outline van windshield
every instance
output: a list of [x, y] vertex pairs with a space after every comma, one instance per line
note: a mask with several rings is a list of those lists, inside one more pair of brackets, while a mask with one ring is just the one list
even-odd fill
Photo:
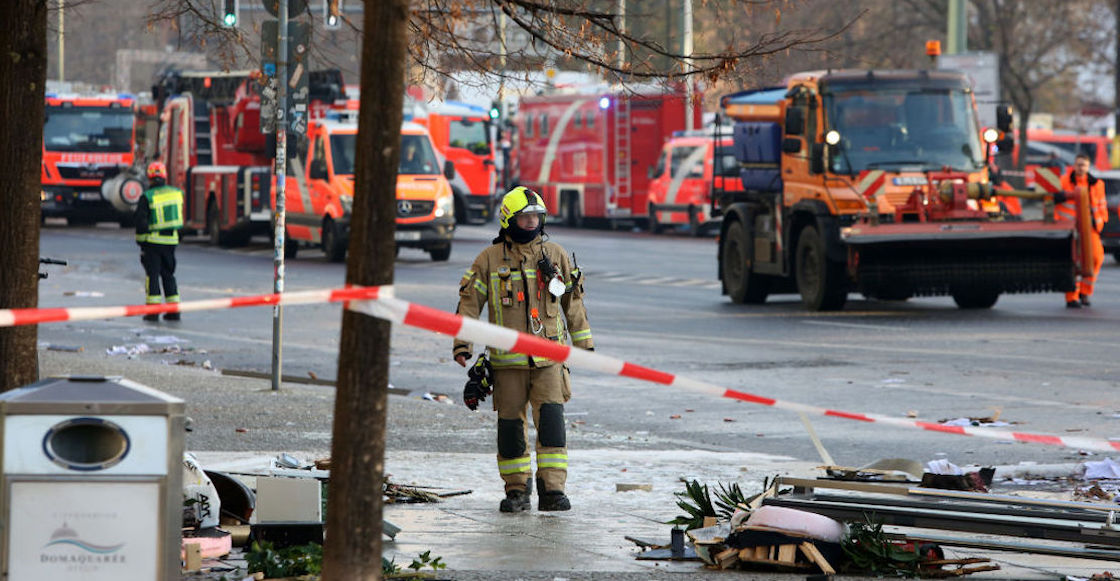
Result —
[[[398, 174], [421, 175], [433, 175], [441, 173], [438, 160], [426, 135], [401, 134], [401, 155], [398, 168]], [[331, 150], [331, 156], [335, 175], [354, 175], [356, 159], [355, 153], [356, 143], [356, 134], [334, 134], [330, 136]]]
[[889, 87], [838, 87], [824, 96], [829, 129], [837, 130], [841, 137], [836, 154], [830, 161], [832, 172], [853, 174], [868, 169], [923, 171], [949, 167], [962, 171], [974, 171], [983, 166], [983, 149], [979, 141], [978, 128], [970, 95], [965, 90], [895, 84]]

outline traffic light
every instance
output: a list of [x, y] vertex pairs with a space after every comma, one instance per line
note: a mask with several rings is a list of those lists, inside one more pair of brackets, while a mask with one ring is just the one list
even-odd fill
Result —
[[324, 29], [336, 30], [341, 28], [342, 20], [342, 0], [323, 0], [324, 14]]
[[223, 0], [223, 7], [222, 24], [226, 27], [236, 27], [239, 19], [239, 0]]
[[493, 101], [491, 106], [489, 110], [489, 115], [490, 119], [495, 121], [499, 119], [501, 115], [501, 103], [497, 101]]

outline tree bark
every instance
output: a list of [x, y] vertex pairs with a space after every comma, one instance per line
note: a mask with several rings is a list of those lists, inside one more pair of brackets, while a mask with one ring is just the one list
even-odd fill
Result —
[[[391, 323], [344, 309], [342, 325], [332, 445], [331, 468], [323, 581], [362, 581], [380, 579], [382, 548], [382, 502]], [[355, 191], [346, 282], [355, 285], [388, 285], [393, 281], [396, 183], [403, 109], [404, 78], [407, 49], [408, 0], [380, 0], [365, 3], [361, 63], [361, 93]]]
[[[0, 159], [4, 159], [4, 171], [0, 173], [0, 209], [3, 213], [0, 223], [0, 308], [35, 308], [38, 303], [38, 253], [40, 202], [41, 137], [44, 123], [44, 100], [47, 59], [46, 36], [47, 0], [6, 0], [0, 3]], [[0, 327], [0, 391], [5, 391], [34, 382], [37, 378], [37, 326]]]

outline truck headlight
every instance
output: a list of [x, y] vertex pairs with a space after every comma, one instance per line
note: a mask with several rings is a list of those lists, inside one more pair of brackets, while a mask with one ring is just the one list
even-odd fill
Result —
[[339, 195], [339, 201], [341, 206], [344, 213], [348, 214], [352, 213], [353, 201], [353, 197], [345, 195]]
[[454, 216], [454, 203], [453, 196], [446, 196], [436, 200], [435, 217]]

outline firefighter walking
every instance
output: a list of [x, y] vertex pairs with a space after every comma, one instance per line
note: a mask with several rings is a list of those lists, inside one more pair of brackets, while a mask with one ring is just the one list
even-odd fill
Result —
[[[1072, 192], [1081, 186], [1088, 189], [1092, 228], [1080, 234], [1089, 237], [1090, 256], [1082, 256], [1091, 268], [1091, 276], [1081, 276], [1075, 290], [1066, 293], [1066, 308], [1089, 307], [1095, 281], [1103, 264], [1104, 252], [1100, 234], [1108, 218], [1106, 199], [1103, 181], [1089, 173], [1091, 162], [1088, 154], [1080, 153], [1076, 156], [1073, 168], [1060, 179], [1063, 192]], [[1055, 196], [1055, 202], [1062, 201], [1055, 206], [1055, 218], [1077, 221], [1077, 196]]]
[[[180, 298], [175, 277], [175, 251], [179, 241], [179, 231], [183, 225], [184, 200], [182, 191], [166, 184], [167, 172], [165, 165], [159, 161], [150, 163], [147, 169], [150, 187], [144, 193], [137, 205], [135, 217], [136, 240], [141, 250], [141, 263], [145, 271], [146, 304], [160, 304], [162, 283], [162, 300], [167, 303], [180, 303]], [[164, 319], [170, 321], [180, 321], [180, 312], [164, 313]], [[145, 321], [158, 321], [158, 314], [143, 315]]]
[[[492, 245], [481, 252], [460, 281], [458, 315], [477, 319], [486, 305], [490, 323], [593, 351], [593, 342], [583, 302], [583, 289], [580, 270], [559, 244], [544, 240], [543, 231], [546, 209], [542, 198], [535, 192], [519, 185], [504, 195], [499, 212], [500, 230]], [[564, 365], [547, 359], [490, 348], [489, 354], [493, 372], [493, 406], [497, 413], [497, 466], [507, 494], [498, 507], [503, 512], [520, 512], [530, 508], [533, 473], [527, 441], [527, 406], [531, 406], [536, 435], [536, 481], [539, 511], [569, 511], [571, 503], [565, 494], [568, 460], [563, 406], [571, 397], [569, 374]], [[456, 338], [453, 347], [454, 360], [465, 367], [472, 354], [472, 345]]]

